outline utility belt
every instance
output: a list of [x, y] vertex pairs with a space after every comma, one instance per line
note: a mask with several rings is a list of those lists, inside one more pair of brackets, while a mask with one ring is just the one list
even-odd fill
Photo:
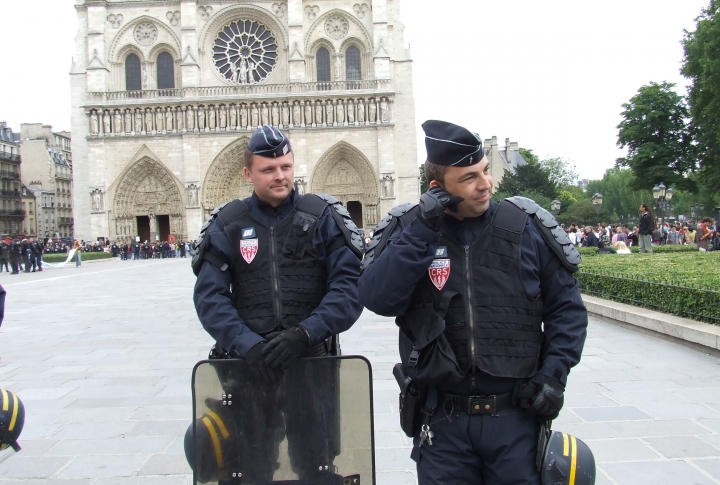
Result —
[[[340, 356], [340, 348], [338, 336], [333, 336], [309, 348], [303, 353], [302, 357], [321, 357], [329, 355], [334, 356]], [[215, 343], [211, 349], [208, 356], [208, 360], [223, 359], [235, 359], [242, 358], [234, 351], [229, 351], [221, 347], [219, 343]]]

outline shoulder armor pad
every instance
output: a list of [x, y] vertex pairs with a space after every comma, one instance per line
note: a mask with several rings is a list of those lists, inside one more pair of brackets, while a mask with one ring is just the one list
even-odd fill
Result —
[[205, 233], [213, 223], [218, 216], [219, 212], [228, 204], [226, 203], [215, 208], [201, 228], [200, 234], [198, 236], [195, 243], [196, 249], [191, 260], [191, 267], [196, 277], [198, 275], [202, 264], [204, 260], [204, 256], [206, 245]]
[[416, 204], [411, 203], [407, 203], [395, 207], [389, 211], [389, 215], [395, 217], [400, 217], [402, 216], [411, 210]]
[[[364, 247], [363, 239], [358, 228], [352, 220], [350, 214], [344, 206], [335, 198], [326, 194], [319, 194], [318, 196], [327, 202], [330, 206], [332, 215], [337, 225], [343, 234], [347, 246], [357, 255], [359, 259], [363, 259]], [[330, 203], [330, 200], [335, 201]]]
[[557, 256], [560, 261], [569, 271], [574, 272], [578, 271], [578, 266], [582, 261], [580, 254], [570, 240], [565, 230], [560, 227], [554, 216], [531, 199], [516, 196], [511, 198], [506, 199], [530, 215], [534, 216], [535, 225], [545, 241]]
[[322, 199], [330, 205], [333, 205], [339, 202], [338, 199], [331, 195], [322, 193], [323, 194], [314, 194], [316, 195]]

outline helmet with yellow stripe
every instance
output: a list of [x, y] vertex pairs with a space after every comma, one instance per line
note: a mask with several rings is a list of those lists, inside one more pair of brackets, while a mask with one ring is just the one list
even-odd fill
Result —
[[[201, 482], [213, 482], [230, 478], [238, 455], [238, 442], [235, 429], [232, 423], [223, 418], [223, 413], [219, 409], [211, 410], [206, 412], [189, 427], [186, 433], [184, 442], [186, 457], [197, 478]], [[197, 436], [193, 440], [193, 427]], [[212, 403], [208, 403], [213, 409]]]
[[541, 476], [541, 485], [595, 485], [596, 471], [594, 457], [590, 449], [584, 442], [572, 435], [551, 430], [543, 425], [539, 444], [537, 465]]
[[4, 389], [0, 389], [0, 450], [4, 450], [9, 447], [13, 448], [16, 452], [20, 450], [17, 440], [21, 433], [24, 425], [25, 413], [24, 405], [17, 395], [10, 391]]

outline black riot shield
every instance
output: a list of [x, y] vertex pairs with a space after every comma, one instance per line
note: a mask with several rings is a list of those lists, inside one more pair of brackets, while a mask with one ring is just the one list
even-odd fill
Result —
[[193, 469], [194, 484], [241, 485], [251, 484], [354, 485], [375, 484], [371, 365], [362, 357], [328, 357], [299, 360], [286, 370], [278, 383], [268, 384], [254, 377], [244, 360], [212, 360], [199, 362], [194, 368], [192, 381], [194, 421], [186, 437], [186, 453]]

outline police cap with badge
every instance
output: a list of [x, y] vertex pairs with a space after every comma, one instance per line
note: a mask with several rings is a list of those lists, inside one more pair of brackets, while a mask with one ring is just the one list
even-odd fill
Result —
[[275, 158], [283, 156], [291, 152], [292, 150], [289, 139], [282, 131], [269, 125], [263, 125], [256, 130], [251, 137], [247, 147], [253, 154], [268, 158]]
[[425, 140], [427, 155], [427, 161], [437, 165], [463, 167], [471, 166], [480, 162], [484, 156], [484, 152], [480, 136], [462, 127], [449, 122], [434, 120], [429, 120], [421, 125], [426, 135]]

